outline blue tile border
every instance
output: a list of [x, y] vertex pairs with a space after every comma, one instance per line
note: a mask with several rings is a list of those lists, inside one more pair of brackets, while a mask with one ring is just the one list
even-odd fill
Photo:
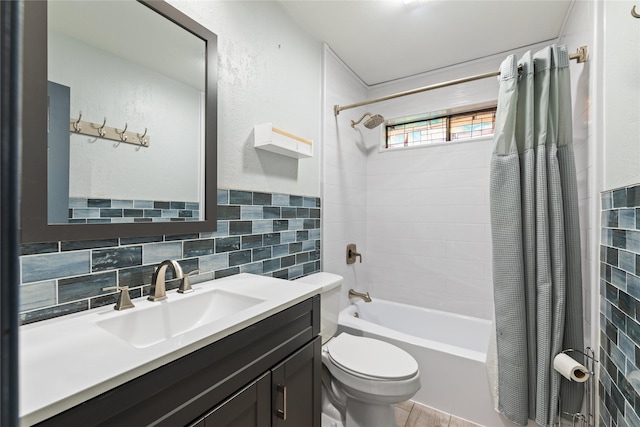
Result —
[[[200, 270], [199, 274], [192, 278], [194, 282], [246, 272], [288, 279], [293, 279], [321, 270], [321, 203], [319, 198], [287, 194], [218, 189], [218, 228], [216, 232], [209, 232], [158, 236], [117, 238], [92, 241], [68, 241], [22, 245], [20, 261], [21, 271], [21, 323], [26, 324], [115, 303], [115, 293], [101, 291], [103, 287], [117, 284], [130, 287], [130, 294], [133, 298], [146, 296], [155, 264], [165, 259], [177, 259], [185, 272]], [[90, 201], [73, 201], [79, 209], [100, 209], [119, 210], [138, 209], [148, 215], [153, 211], [175, 210], [179, 213], [194, 207], [182, 202], [132, 201], [95, 199]]]
[[600, 415], [599, 425], [603, 427], [624, 426], [640, 426], [640, 393], [629, 382], [630, 377], [640, 377], [640, 232], [638, 231], [640, 206], [640, 185], [603, 192], [601, 202], [600, 292], [601, 296], [600, 311], [600, 328], [601, 342], [599, 351], [600, 367], [599, 397]]
[[199, 218], [199, 202], [172, 201], [134, 200], [110, 199], [97, 199], [77, 197], [71, 197], [69, 201], [69, 222], [74, 223], [86, 223], [99, 219], [103, 222], [115, 222], [158, 221], [190, 221]]

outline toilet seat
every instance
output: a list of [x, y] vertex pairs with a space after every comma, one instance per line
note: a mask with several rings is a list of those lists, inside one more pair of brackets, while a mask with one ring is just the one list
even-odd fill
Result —
[[386, 342], [370, 338], [351, 335], [346, 333], [342, 333], [326, 343], [326, 348], [329, 358], [335, 366], [348, 373], [360, 378], [372, 380], [398, 381], [405, 380], [415, 377], [418, 372], [418, 365], [416, 361], [410, 354], [399, 348]]

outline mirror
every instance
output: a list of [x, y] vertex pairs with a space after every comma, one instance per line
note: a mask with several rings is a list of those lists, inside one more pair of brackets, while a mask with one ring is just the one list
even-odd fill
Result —
[[[217, 119], [216, 96], [217, 66], [216, 35], [166, 3], [128, 1], [73, 1], [25, 2], [24, 98], [21, 221], [22, 243], [188, 233], [216, 230], [216, 153]], [[207, 188], [213, 196], [206, 198]]]

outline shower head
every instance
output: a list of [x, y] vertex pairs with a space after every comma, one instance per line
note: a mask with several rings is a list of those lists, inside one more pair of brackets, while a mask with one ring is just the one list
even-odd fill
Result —
[[364, 126], [369, 129], [373, 129], [381, 124], [385, 121], [384, 117], [378, 114], [373, 115], [372, 113], [366, 112], [357, 122], [351, 121], [351, 126], [355, 129], [355, 125], [359, 124], [367, 115], [370, 116], [364, 123]]

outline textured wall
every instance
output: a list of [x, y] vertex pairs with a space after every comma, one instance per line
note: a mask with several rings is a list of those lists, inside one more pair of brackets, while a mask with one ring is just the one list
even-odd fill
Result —
[[[278, 2], [210, 1], [170, 0], [170, 3], [218, 35], [218, 109], [218, 187], [295, 194], [320, 195], [320, 145], [321, 43], [313, 38], [287, 15]], [[276, 127], [315, 142], [313, 158], [298, 160], [255, 149], [253, 145], [253, 126], [270, 122]]]

